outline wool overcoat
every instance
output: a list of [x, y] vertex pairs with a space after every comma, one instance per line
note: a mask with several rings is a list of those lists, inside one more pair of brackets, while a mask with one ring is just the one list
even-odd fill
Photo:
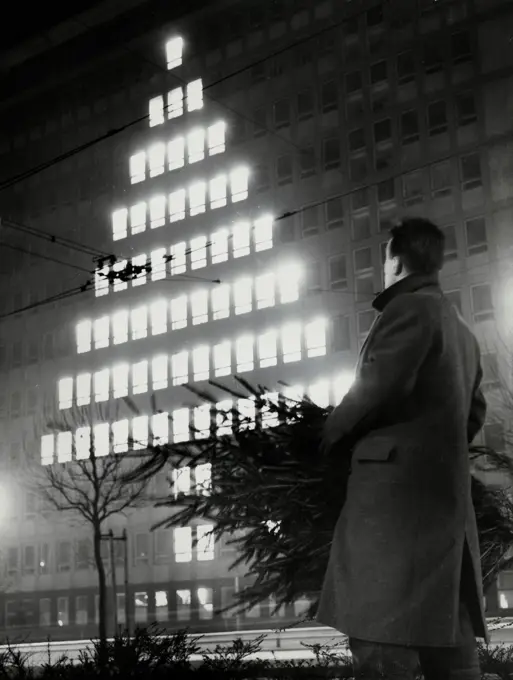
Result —
[[479, 346], [469, 327], [441, 290], [437, 277], [410, 275], [379, 294], [373, 303], [379, 314], [360, 353], [354, 382], [348, 393], [328, 417], [324, 429], [323, 449], [336, 466], [338, 456], [352, 455], [345, 499], [333, 536], [329, 560], [316, 620], [351, 637], [370, 641], [415, 646], [451, 646], [459, 643], [458, 611], [462, 591], [470, 613], [475, 635], [489, 640], [484, 611], [479, 542], [471, 492], [469, 445], [484, 423], [486, 406], [480, 387], [482, 375]]

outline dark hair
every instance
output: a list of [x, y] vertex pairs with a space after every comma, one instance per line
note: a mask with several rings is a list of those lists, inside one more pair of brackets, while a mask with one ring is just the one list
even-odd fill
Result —
[[441, 270], [444, 260], [445, 236], [441, 229], [427, 219], [413, 217], [404, 219], [401, 223], [391, 229], [390, 253], [391, 257], [399, 257], [400, 261], [409, 273], [428, 274], [433, 274]]

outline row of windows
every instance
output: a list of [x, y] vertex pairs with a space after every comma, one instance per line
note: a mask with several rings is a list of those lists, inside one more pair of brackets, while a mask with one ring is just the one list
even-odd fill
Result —
[[89, 404], [93, 395], [96, 402], [108, 401], [111, 391], [114, 398], [121, 398], [128, 395], [130, 381], [130, 393], [134, 395], [148, 392], [149, 386], [149, 374], [151, 366], [151, 390], [166, 389], [170, 383], [176, 386], [192, 381], [207, 380], [211, 377], [220, 377], [236, 373], [252, 371], [257, 367], [263, 368], [277, 365], [279, 361], [289, 363], [326, 354], [326, 325], [323, 319], [317, 319], [303, 325], [298, 322], [288, 323], [279, 330], [269, 330], [255, 338], [251, 335], [243, 335], [234, 342], [227, 340], [213, 346], [201, 345], [191, 351], [183, 350], [171, 355], [158, 355], [150, 361], [142, 360], [132, 365], [131, 370], [128, 363], [119, 364], [110, 369], [106, 368], [95, 372], [79, 374], [76, 378], [66, 377], [59, 380], [58, 387], [59, 405], [61, 409], [72, 407], [74, 394], [78, 406]]
[[197, 79], [187, 84], [185, 88], [180, 86], [172, 89], [167, 93], [165, 106], [164, 101], [164, 96], [158, 96], [151, 99], [149, 103], [149, 125], [152, 127], [164, 123], [166, 119], [172, 119], [184, 115], [185, 107], [188, 112], [196, 111], [203, 108], [203, 88], [202, 79]]
[[132, 184], [144, 181], [147, 176], [151, 178], [163, 174], [166, 170], [171, 171], [184, 167], [185, 163], [192, 164], [205, 159], [205, 146], [209, 156], [225, 152], [225, 122], [218, 122], [205, 129], [199, 127], [194, 129], [185, 136], [179, 136], [174, 138], [166, 144], [162, 142], [155, 144], [146, 151], [139, 152], [131, 156], [129, 162], [130, 178]]
[[223, 228], [217, 230], [209, 236], [200, 236], [190, 240], [188, 247], [185, 241], [179, 242], [171, 246], [168, 253], [167, 248], [158, 248], [150, 253], [149, 258], [145, 253], [135, 256], [129, 260], [120, 260], [112, 265], [106, 264], [95, 271], [95, 293], [97, 297], [113, 292], [118, 292], [127, 289], [129, 279], [134, 287], [146, 283], [149, 272], [153, 281], [164, 279], [168, 273], [172, 275], [184, 274], [188, 269], [193, 270], [228, 261], [229, 256], [235, 259], [272, 248], [273, 244], [273, 218], [267, 215], [251, 223], [245, 221], [235, 223], [231, 229]]
[[208, 192], [209, 206], [211, 210], [227, 205], [229, 189], [231, 202], [235, 203], [247, 199], [249, 172], [247, 168], [239, 167], [232, 171], [229, 176], [222, 174], [217, 176], [208, 182], [200, 181], [193, 183], [188, 190], [182, 189], [171, 192], [166, 200], [166, 195], [157, 195], [148, 202], [140, 202], [132, 206], [130, 210], [123, 208], [112, 213], [112, 228], [114, 241], [128, 237], [128, 224], [130, 221], [130, 233], [134, 235], [145, 231], [148, 221], [152, 229], [162, 226], [166, 223], [166, 213], [170, 223], [185, 219], [187, 211], [190, 217], [206, 212]]

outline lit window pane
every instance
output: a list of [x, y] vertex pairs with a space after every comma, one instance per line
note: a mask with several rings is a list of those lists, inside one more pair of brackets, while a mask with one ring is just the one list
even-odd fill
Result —
[[[197, 553], [198, 561], [214, 560], [214, 542], [213, 525], [199, 525], [197, 528]], [[205, 606], [209, 603], [206, 602], [199, 602]], [[212, 604], [210, 600], [210, 607]]]
[[113, 453], [118, 454], [124, 453], [128, 450], [129, 428], [129, 423], [128, 419], [123, 419], [112, 423]]
[[168, 359], [167, 355], [160, 355], [153, 358], [152, 363], [152, 390], [165, 389], [168, 387]]
[[157, 97], [153, 98], [149, 101], [149, 121], [150, 127], [164, 123], [164, 100], [162, 96]]
[[203, 160], [205, 155], [204, 148], [205, 150], [205, 131], [201, 127], [190, 132], [187, 137], [187, 141], [188, 163], [191, 164]]
[[166, 46], [166, 51], [167, 69], [170, 70], [182, 64], [183, 48], [183, 40], [180, 36], [167, 41]]
[[152, 415], [152, 421], [151, 428], [153, 445], [157, 446], [167, 444], [169, 440], [169, 418], [167, 412], [163, 412]]
[[225, 341], [214, 346], [213, 351], [213, 356], [215, 377], [219, 377], [231, 374], [231, 344], [229, 341]]
[[95, 401], [98, 402], [107, 401], [109, 397], [109, 369], [104, 369], [94, 373], [94, 387]]
[[212, 234], [211, 240], [211, 252], [212, 264], [220, 263], [228, 260], [228, 243], [229, 233], [227, 229], [221, 229]]
[[187, 85], [187, 90], [186, 94], [187, 100], [187, 109], [189, 112], [203, 108], [203, 87], [201, 78], [193, 81]]
[[176, 244], [175, 244], [170, 247], [171, 263], [171, 275], [181, 274], [186, 272], [186, 242], [181, 242]]
[[98, 423], [93, 428], [94, 455], [97, 457], [102, 457], [108, 455], [110, 442], [109, 423]]
[[230, 435], [232, 431], [233, 418], [232, 413], [233, 405], [232, 400], [224, 400], [216, 404], [216, 424], [218, 436]]
[[[134, 268], [134, 276], [132, 280], [132, 286], [135, 287], [146, 284], [147, 278], [147, 270], [146, 272], [147, 257], [145, 253], [132, 257], [132, 264]], [[139, 274], [135, 274], [136, 271], [139, 271]]]
[[306, 349], [308, 357], [314, 357], [324, 355], [326, 354], [326, 325], [324, 319], [318, 319], [311, 322], [305, 326], [305, 339]]
[[194, 473], [195, 489], [197, 494], [205, 495], [209, 495], [211, 488], [211, 475], [212, 467], [210, 463], [200, 464], [195, 466]]
[[114, 292], [120, 292], [127, 289], [128, 285], [127, 281], [122, 279], [119, 275], [120, 272], [124, 272], [128, 264], [127, 260], [123, 260], [116, 262], [113, 266], [113, 272], [118, 275], [115, 279], [114, 277], [113, 288]]
[[278, 275], [278, 285], [281, 304], [297, 301], [299, 298], [299, 291], [300, 271], [299, 267], [293, 266], [288, 266], [279, 270]]
[[165, 299], [161, 299], [156, 301], [150, 305], [150, 318], [152, 335], [162, 334], [167, 332], [167, 316], [168, 306]]
[[211, 408], [209, 403], [194, 408], [193, 412], [194, 426], [194, 435], [195, 439], [206, 438], [210, 435], [211, 417]]
[[134, 395], [137, 394], [144, 393], [148, 391], [148, 360], [142, 360], [142, 361], [135, 363], [132, 368], [132, 392]]
[[[190, 436], [189, 431], [189, 408], [175, 409], [172, 414], [173, 440], [176, 443], [183, 441], [188, 441]], [[173, 470], [173, 477], [175, 474], [176, 470]], [[189, 478], [189, 491], [190, 489], [190, 476]], [[181, 467], [181, 470], [186, 469]], [[186, 468], [189, 472], [189, 468]]]
[[151, 252], [150, 258], [151, 264], [151, 277], [152, 281], [160, 280], [165, 279], [166, 275], [166, 248], [160, 248]]
[[164, 173], [165, 165], [165, 161], [166, 147], [164, 143], [158, 143], [149, 148], [149, 161], [150, 177], [154, 177]]
[[227, 181], [225, 175], [220, 175], [210, 180], [210, 205], [211, 209], [215, 209], [227, 205]]
[[181, 220], [185, 218], [185, 204], [186, 194], [185, 189], [181, 189], [171, 193], [169, 197], [169, 202], [170, 222], [172, 223]]
[[71, 408], [73, 399], [73, 377], [67, 377], [59, 380], [58, 385], [58, 397], [59, 409], [64, 409]]
[[257, 277], [255, 280], [255, 291], [257, 308], [260, 309], [273, 306], [275, 305], [275, 278], [273, 274], [265, 274]]
[[210, 348], [207, 346], [202, 346], [193, 350], [192, 354], [193, 370], [193, 377], [194, 381], [209, 380], [209, 374]]
[[146, 448], [148, 444], [148, 416], [144, 415], [133, 418], [132, 423], [133, 450], [140, 450]]
[[99, 349], [104, 348], [109, 346], [109, 332], [110, 330], [109, 317], [106, 315], [94, 321], [94, 325], [93, 329], [94, 333], [94, 341], [95, 349]]
[[205, 267], [207, 263], [206, 259], [207, 257], [207, 240], [206, 236], [201, 236], [191, 240], [190, 245], [191, 266], [192, 270], [200, 268]]
[[78, 407], [79, 406], [87, 405], [90, 403], [91, 395], [91, 373], [82, 373], [77, 376], [76, 397]]
[[168, 595], [166, 591], [158, 591], [158, 589], [155, 593], [155, 617], [157, 622], [163, 622], [167, 621], [169, 617], [168, 602]]
[[284, 363], [288, 363], [301, 360], [301, 325], [298, 323], [292, 323], [283, 327], [282, 332], [282, 358]]
[[131, 183], [137, 183], [146, 180], [146, 156], [145, 152], [140, 152], [131, 156], [129, 164]]
[[141, 306], [136, 308], [131, 311], [131, 340], [141, 339], [147, 337], [147, 306]]
[[244, 278], [235, 282], [234, 289], [234, 298], [235, 314], [241, 314], [251, 312], [252, 308], [252, 282], [250, 278]]
[[90, 458], [91, 440], [91, 428], [86, 426], [78, 428], [75, 433], [75, 454], [77, 460], [82, 460]]
[[172, 330], [175, 330], [183, 328], [187, 326], [187, 298], [184, 294], [184, 296], [180, 296], [171, 300], [170, 307], [171, 305], [171, 316]]
[[209, 155], [214, 155], [225, 151], [225, 136], [226, 126], [224, 122], [219, 122], [208, 127], [208, 143]]
[[109, 270], [109, 266], [104, 266], [103, 268], [95, 270], [95, 296], [98, 297], [103, 296], [108, 294], [109, 290], [109, 282], [108, 278]]
[[198, 182], [189, 187], [189, 203], [190, 215], [193, 216], [205, 212], [206, 194], [206, 186], [205, 182]]
[[230, 175], [230, 180], [231, 196], [232, 202], [236, 202], [244, 200], [248, 197], [248, 186], [249, 172], [247, 168], [236, 168]]
[[62, 463], [68, 462], [72, 460], [72, 432], [59, 432], [57, 436], [57, 462]]
[[92, 322], [89, 320], [85, 320], [85, 321], [78, 323], [76, 329], [77, 353], [82, 353], [87, 352], [91, 350], [92, 332]]
[[239, 429], [253, 429], [255, 424], [255, 419], [256, 411], [255, 400], [252, 398], [240, 398], [237, 403], [237, 409], [239, 416]]
[[233, 254], [235, 258], [249, 255], [250, 251], [250, 224], [247, 222], [241, 222], [236, 224], [235, 225], [233, 231]]
[[129, 366], [127, 363], [124, 363], [113, 366], [113, 395], [115, 399], [125, 397], [128, 395]]
[[254, 370], [254, 339], [250, 336], [243, 336], [236, 341], [236, 354], [237, 372], [251, 371]]
[[130, 218], [131, 234], [134, 235], [145, 231], [146, 225], [146, 203], [140, 202], [130, 208]]
[[197, 325], [208, 322], [208, 291], [204, 290], [205, 291], [199, 291], [191, 295], [191, 308], [193, 325]]
[[183, 103], [183, 91], [182, 87], [177, 87], [170, 91], [167, 98], [168, 118], [169, 119], [175, 118], [183, 115], [184, 110]]
[[284, 387], [282, 391], [285, 399], [290, 402], [294, 403], [298, 402], [303, 398], [304, 394], [304, 390], [303, 386], [299, 385], [293, 385], [288, 387]]
[[49, 465], [53, 463], [54, 455], [55, 438], [53, 434], [49, 434], [41, 436], [41, 465]]
[[125, 208], [112, 212], [112, 225], [113, 239], [114, 241], [122, 239], [127, 237], [128, 231], [128, 210]]
[[[192, 559], [192, 531], [191, 527], [181, 527], [173, 529], [173, 537], [175, 561], [178, 562], [190, 562]], [[178, 591], [183, 593], [188, 592], [190, 597], [190, 591]], [[188, 605], [190, 608], [190, 600], [189, 598]]]
[[173, 385], [177, 386], [188, 382], [188, 351], [183, 351], [171, 356], [171, 369]]
[[258, 337], [258, 344], [259, 366], [262, 368], [277, 365], [277, 335], [275, 331], [270, 331]]
[[254, 222], [254, 240], [256, 253], [258, 252], [272, 248], [273, 244], [273, 220], [271, 216], [265, 216]]
[[116, 345], [121, 344], [128, 341], [128, 310], [121, 310], [113, 314], [112, 321], [112, 326], [113, 344]]
[[324, 408], [328, 406], [330, 402], [330, 388], [328, 380], [322, 380], [310, 386], [308, 391], [308, 395], [312, 401], [321, 407]]
[[165, 195], [158, 195], [151, 199], [149, 204], [150, 214], [150, 225], [152, 229], [157, 228], [165, 224], [166, 205], [166, 200]]
[[212, 289], [212, 308], [213, 320], [217, 320], [227, 318], [230, 313], [230, 286], [227, 284], [217, 284], [215, 288]]
[[[268, 427], [275, 427], [279, 425], [279, 419], [278, 414], [275, 410], [270, 408], [267, 405], [262, 408], [261, 413], [261, 422], [263, 428]], [[273, 406], [277, 406], [279, 399], [279, 394], [275, 392], [273, 393], [268, 393], [264, 394], [264, 398]]]
[[168, 142], [168, 169], [171, 171], [175, 169], [178, 169], [184, 166], [185, 156], [185, 141], [183, 137], [178, 137]]

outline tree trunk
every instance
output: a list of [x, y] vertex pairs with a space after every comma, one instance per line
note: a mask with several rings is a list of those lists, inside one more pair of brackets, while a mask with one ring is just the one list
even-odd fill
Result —
[[98, 628], [99, 646], [99, 656], [100, 664], [105, 664], [107, 660], [107, 612], [106, 603], [107, 595], [105, 570], [101, 552], [101, 526], [94, 526], [94, 557], [98, 575], [99, 595], [99, 623]]

